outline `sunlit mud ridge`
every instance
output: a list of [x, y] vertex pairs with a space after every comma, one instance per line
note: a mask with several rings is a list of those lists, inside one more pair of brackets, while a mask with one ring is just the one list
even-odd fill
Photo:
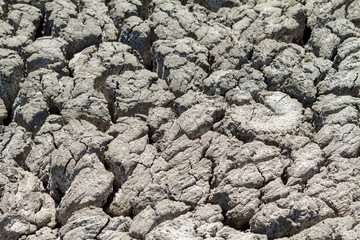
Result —
[[142, 239], [149, 240], [273, 240], [360, 239], [360, 1], [354, 0], [113, 0], [0, 0], [0, 240], [7, 240]]

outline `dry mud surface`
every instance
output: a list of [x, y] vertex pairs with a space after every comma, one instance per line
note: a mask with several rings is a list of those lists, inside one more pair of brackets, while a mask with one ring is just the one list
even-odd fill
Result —
[[360, 2], [356, 0], [172, 0], [0, 0], [0, 240], [96, 239], [197, 240], [245, 239], [250, 240], [281, 239], [285, 240], [360, 239], [360, 97]]

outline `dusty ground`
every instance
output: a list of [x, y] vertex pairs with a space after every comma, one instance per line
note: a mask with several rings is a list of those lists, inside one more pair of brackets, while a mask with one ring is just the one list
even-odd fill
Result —
[[212, 240], [239, 239], [347, 239], [360, 239], [360, 129], [359, 125], [360, 103], [360, 2], [356, 0], [204, 0], [200, 1], [172, 0], [0, 0], [0, 240], [99, 239], [180, 239]]

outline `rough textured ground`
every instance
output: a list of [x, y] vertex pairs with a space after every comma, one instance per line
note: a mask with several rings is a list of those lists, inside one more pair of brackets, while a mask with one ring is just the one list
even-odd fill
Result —
[[0, 235], [2, 240], [99, 239], [195, 240], [256, 239], [308, 240], [333, 239], [360, 240], [360, 2], [356, 0], [172, 0], [0, 0]]

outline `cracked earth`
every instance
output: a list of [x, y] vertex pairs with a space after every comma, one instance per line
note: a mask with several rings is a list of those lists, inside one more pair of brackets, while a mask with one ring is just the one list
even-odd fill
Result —
[[172, 0], [0, 0], [0, 240], [144, 239], [148, 240], [186, 239], [310, 240], [331, 239], [360, 240], [360, 2], [356, 0]]

